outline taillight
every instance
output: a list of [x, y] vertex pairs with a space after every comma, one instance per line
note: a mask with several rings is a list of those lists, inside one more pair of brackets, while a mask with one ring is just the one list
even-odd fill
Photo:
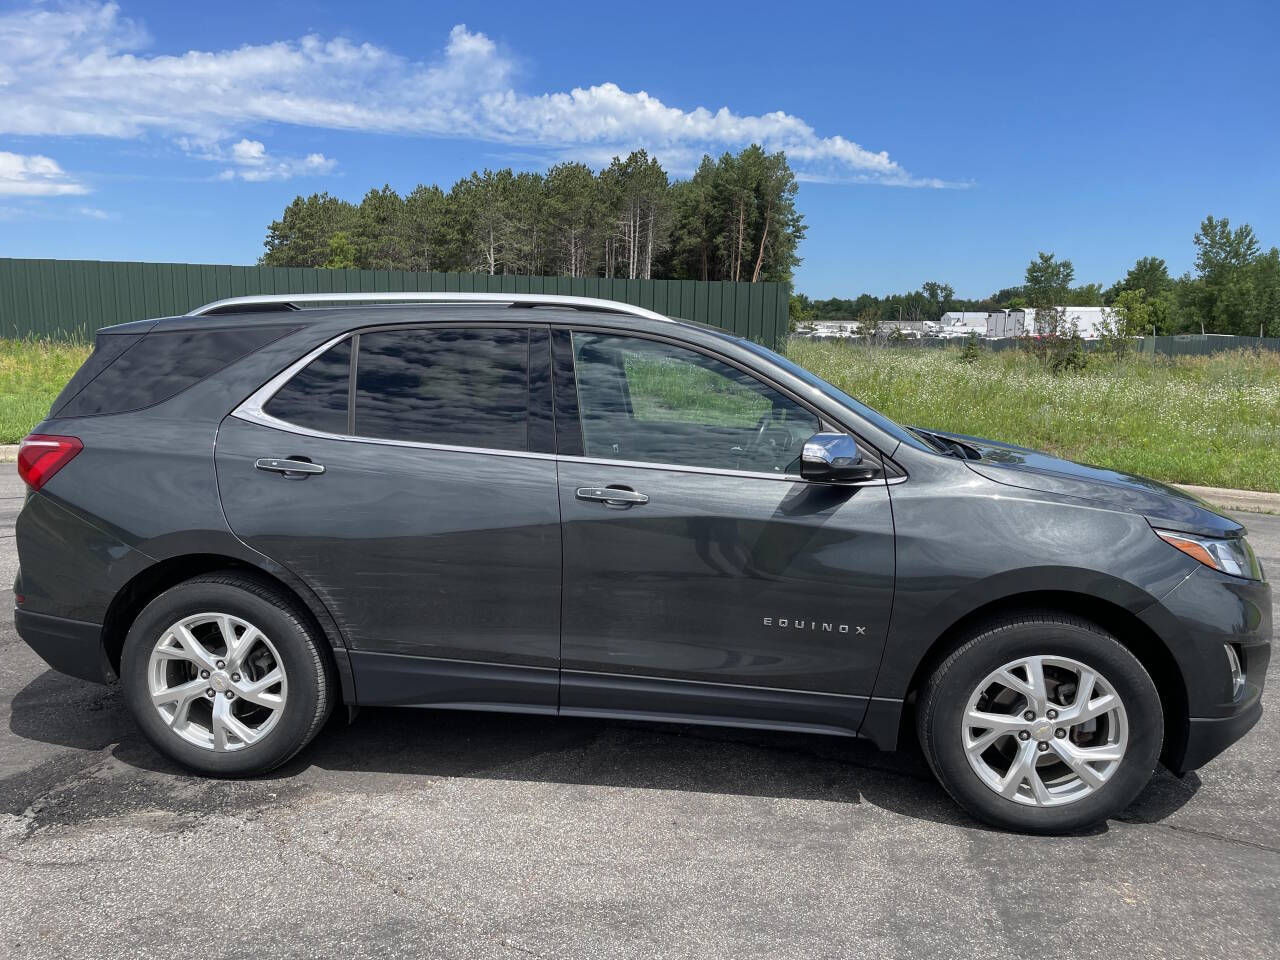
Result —
[[57, 472], [78, 454], [84, 447], [77, 437], [33, 434], [21, 440], [17, 459], [20, 478], [33, 490], [38, 490]]

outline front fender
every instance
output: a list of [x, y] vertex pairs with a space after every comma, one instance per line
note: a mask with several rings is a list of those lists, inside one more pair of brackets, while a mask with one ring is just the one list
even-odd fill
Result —
[[[901, 609], [896, 605], [885, 653], [873, 696], [904, 699], [917, 668], [933, 646], [957, 624], [986, 607], [1015, 606], [1021, 598], [1033, 599], [1037, 594], [1076, 595], [1084, 603], [1091, 599], [1101, 600], [1137, 616], [1158, 602], [1158, 596], [1114, 575], [1100, 571], [1058, 566], [1043, 566], [1002, 572], [966, 584], [926, 611]], [[1191, 571], [1183, 571], [1181, 580]]]

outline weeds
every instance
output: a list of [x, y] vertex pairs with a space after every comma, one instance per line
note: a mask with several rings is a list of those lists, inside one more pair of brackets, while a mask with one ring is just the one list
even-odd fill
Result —
[[91, 348], [86, 344], [70, 344], [31, 339], [18, 340], [0, 340], [0, 443], [13, 443], [18, 441], [46, 416], [54, 399], [87, 356]]
[[1165, 481], [1280, 492], [1280, 354], [1266, 351], [1240, 351], [1197, 357], [1092, 354], [1087, 369], [1057, 376], [1039, 360], [1019, 350], [996, 352], [979, 349], [979, 356], [963, 364], [961, 349], [866, 349], [855, 344], [794, 340], [787, 350], [792, 359], [899, 422], [988, 437], [1038, 448], [1087, 463], [1138, 473]]

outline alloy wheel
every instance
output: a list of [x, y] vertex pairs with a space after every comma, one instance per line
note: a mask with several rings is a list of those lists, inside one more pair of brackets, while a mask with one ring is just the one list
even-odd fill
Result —
[[985, 785], [1000, 796], [1025, 805], [1044, 807], [1074, 803], [1098, 792], [1119, 768], [1127, 748], [1129, 728], [1125, 707], [1114, 687], [1096, 670], [1077, 660], [1056, 656], [1030, 656], [1009, 662], [989, 674], [972, 692], [963, 717], [962, 741], [970, 766]]
[[269, 638], [256, 626], [243, 619], [226, 613], [210, 612], [186, 616], [163, 631], [150, 656], [147, 673], [150, 698], [162, 721], [184, 740], [211, 751], [227, 752], [245, 749], [267, 736], [282, 717], [287, 695], [287, 680], [281, 657]]

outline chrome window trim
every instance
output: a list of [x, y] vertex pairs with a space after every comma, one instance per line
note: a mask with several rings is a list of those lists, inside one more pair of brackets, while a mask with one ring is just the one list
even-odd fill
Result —
[[359, 331], [346, 331], [316, 347], [266, 382], [234, 409], [229, 415], [243, 421], [302, 436], [317, 438], [405, 448], [489, 455], [524, 459], [615, 466], [698, 474], [715, 475], [842, 487], [857, 487], [898, 484], [908, 478], [903, 476], [835, 484], [807, 479], [798, 474], [737, 470], [655, 462], [573, 456], [481, 447], [472, 447], [331, 433], [300, 426], [277, 418], [265, 412], [264, 407], [289, 380], [319, 356], [342, 341], [359, 335]]
[[238, 408], [229, 415], [237, 419], [289, 433], [312, 438], [415, 449], [574, 463], [697, 474], [726, 476], [747, 479], [757, 479], [842, 487], [859, 487], [897, 484], [906, 481], [905, 476], [839, 483], [811, 480], [794, 473], [784, 474], [705, 467], [657, 462], [620, 460], [572, 456], [480, 447], [473, 447], [328, 433], [292, 424], [256, 410]]
[[591, 464], [684, 473], [703, 474], [736, 477], [746, 479], [759, 479], [840, 487], [852, 487], [875, 486], [900, 483], [906, 480], [905, 476], [888, 478], [882, 477], [870, 480], [836, 483], [818, 480], [811, 480], [795, 473], [782, 473], [703, 467], [654, 461], [641, 461], [562, 455], [556, 455], [558, 462]]
[[[323, 343], [289, 365], [256, 390], [233, 411], [231, 415], [250, 414], [255, 418], [262, 418], [281, 423], [263, 412], [263, 408], [284, 385], [300, 371], [318, 357], [342, 341], [356, 335], [351, 331], [346, 331]], [[295, 428], [301, 430], [306, 428]]]
[[260, 411], [237, 409], [229, 415], [237, 419], [297, 435], [329, 440], [335, 440], [395, 447], [490, 455], [538, 460], [557, 460], [556, 455], [537, 452], [478, 447], [472, 447], [340, 434], [334, 434], [303, 427], [278, 419]]

